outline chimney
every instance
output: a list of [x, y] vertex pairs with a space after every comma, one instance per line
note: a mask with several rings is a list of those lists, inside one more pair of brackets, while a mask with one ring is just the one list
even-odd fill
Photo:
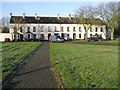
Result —
[[37, 19], [37, 13], [35, 13], [35, 19]]
[[61, 14], [57, 14], [58, 21], [60, 18], [60, 16], [59, 15]]
[[12, 13], [10, 13], [10, 17], [12, 17]]
[[25, 13], [23, 13], [23, 20], [25, 17]]
[[69, 18], [71, 21], [71, 14], [69, 14]]

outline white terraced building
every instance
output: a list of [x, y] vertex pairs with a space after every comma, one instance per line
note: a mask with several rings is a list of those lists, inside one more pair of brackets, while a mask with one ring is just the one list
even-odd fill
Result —
[[[18, 31], [17, 32], [17, 39], [21, 40], [38, 39], [49, 40], [49, 37], [52, 35], [58, 35], [64, 38], [65, 39], [69, 38], [68, 37], [75, 40], [78, 39], [85, 39], [85, 30], [82, 23], [80, 22], [81, 21], [77, 22], [77, 18], [71, 17], [70, 15], [67, 17], [59, 17], [59, 15], [56, 17], [47, 17], [37, 16], [37, 14], [36, 14], [33, 16], [27, 16], [24, 14], [21, 16], [12, 16], [12, 14], [9, 15], [11, 15], [10, 22], [10, 32], [12, 35], [12, 39], [16, 39], [15, 38], [14, 32], [16, 27], [18, 28], [19, 27]], [[102, 36], [102, 38], [106, 39], [106, 27], [104, 23], [101, 19], [95, 18], [92, 23], [92, 25], [90, 29], [88, 31], [87, 35], [88, 39], [91, 35], [93, 35], [97, 34]]]

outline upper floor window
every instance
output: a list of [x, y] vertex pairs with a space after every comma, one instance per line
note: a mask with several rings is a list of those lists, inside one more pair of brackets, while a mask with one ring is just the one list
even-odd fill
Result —
[[20, 31], [22, 34], [22, 27], [20, 27]]
[[67, 27], [67, 32], [69, 32], [69, 27]]
[[30, 31], [30, 27], [27, 27], [27, 31], [29, 32]]
[[36, 27], [33, 27], [33, 32], [36, 32]]
[[17, 31], [15, 26], [14, 29], [14, 33], [18, 32]]
[[96, 33], [98, 30], [96, 26], [95, 31]]
[[61, 32], [65, 31], [63, 29], [65, 28], [61, 27]]
[[50, 25], [48, 28], [48, 32], [51, 32]]
[[92, 27], [90, 27], [90, 32], [92, 32]]
[[79, 32], [81, 32], [81, 27], [79, 27]]
[[73, 31], [75, 32], [75, 27], [73, 27]]
[[102, 26], [100, 31], [103, 32], [103, 29]]
[[54, 27], [54, 31], [57, 31], [56, 26]]

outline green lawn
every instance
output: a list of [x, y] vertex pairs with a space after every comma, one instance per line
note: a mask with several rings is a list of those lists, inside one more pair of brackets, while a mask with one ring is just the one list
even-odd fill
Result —
[[112, 46], [94, 45], [87, 45], [63, 43], [51, 43], [50, 46], [50, 55], [52, 64], [56, 64], [54, 66], [55, 69], [56, 67], [58, 71], [61, 76], [63, 82], [66, 88], [114, 88], [118, 87], [118, 47], [116, 46]]
[[3, 75], [3, 79], [5, 79], [7, 75], [11, 73], [16, 66], [25, 59], [28, 55], [32, 54], [32, 52], [36, 49], [38, 48], [36, 47], [39, 47], [41, 43], [39, 42], [4, 42], [6, 43], [2, 43], [2, 65]]
[[91, 44], [104, 45], [118, 45], [118, 42], [120, 41], [116, 40], [111, 40], [105, 41], [101, 41], [91, 42], [93, 41], [89, 42], [86, 40], [75, 40], [71, 42], [84, 43]]

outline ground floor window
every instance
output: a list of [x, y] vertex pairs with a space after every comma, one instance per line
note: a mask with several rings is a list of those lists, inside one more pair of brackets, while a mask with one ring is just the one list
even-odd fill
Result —
[[67, 34], [67, 37], [69, 37], [69, 34]]
[[90, 34], [90, 38], [92, 35], [93, 34]]
[[81, 34], [79, 34], [79, 38], [81, 38]]
[[36, 34], [33, 34], [33, 39], [36, 39]]
[[76, 34], [74, 32], [73, 36], [73, 40], [76, 40]]

